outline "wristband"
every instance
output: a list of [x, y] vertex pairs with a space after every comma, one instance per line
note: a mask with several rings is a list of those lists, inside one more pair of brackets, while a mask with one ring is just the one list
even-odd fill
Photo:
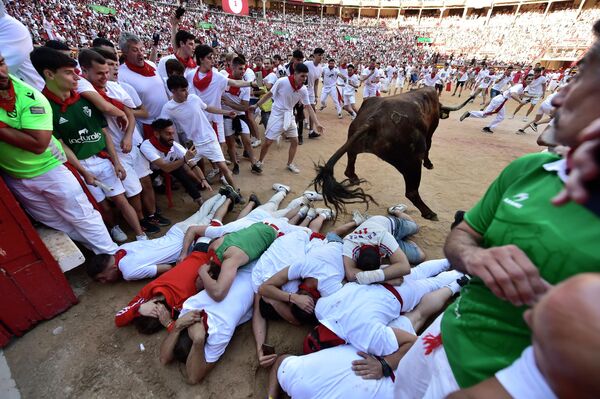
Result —
[[394, 383], [395, 381], [395, 376], [393, 371], [391, 367], [386, 361], [383, 357], [377, 356], [374, 357], [381, 363], [382, 369], [382, 373], [384, 377], [389, 377], [391, 378]]
[[175, 327], [176, 322], [173, 320], [171, 320], [167, 326], [167, 328], [166, 326], [168, 332], [170, 333]]
[[359, 284], [363, 285], [367, 285], [373, 283], [380, 282], [385, 280], [385, 275], [383, 269], [375, 269], [377, 270], [363, 271], [356, 274], [356, 280]]

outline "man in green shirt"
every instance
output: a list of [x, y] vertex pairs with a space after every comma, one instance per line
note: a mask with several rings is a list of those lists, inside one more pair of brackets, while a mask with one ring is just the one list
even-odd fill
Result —
[[39, 91], [10, 75], [4, 57], [0, 53], [0, 172], [16, 198], [32, 217], [48, 226], [66, 233], [73, 239], [81, 242], [97, 254], [113, 254], [117, 249], [116, 244], [112, 241], [99, 213], [91, 205], [81, 187], [73, 175], [64, 165], [66, 157], [61, 144], [52, 134], [52, 110], [47, 100]]
[[[600, 272], [600, 220], [588, 204], [569, 203], [558, 207], [552, 204], [552, 199], [563, 190], [568, 174], [568, 160], [544, 152], [527, 155], [512, 162], [491, 185], [485, 195], [465, 216], [465, 220], [450, 233], [445, 246], [446, 256], [454, 267], [473, 276], [472, 280], [463, 290], [460, 297], [430, 326], [402, 360], [397, 373], [396, 396], [403, 398], [442, 397], [460, 388], [467, 388], [494, 376], [496, 372], [511, 365], [531, 343], [531, 333], [522, 316], [550, 287], [575, 275], [588, 272]], [[557, 109], [554, 129], [557, 142], [573, 148], [578, 145], [586, 128], [600, 117], [600, 40], [589, 49], [577, 77], [554, 98], [553, 104]], [[596, 34], [600, 36], [600, 22], [595, 25]]]
[[47, 97], [52, 108], [54, 135], [62, 143], [69, 163], [81, 174], [94, 198], [104, 208], [108, 223], [112, 228], [113, 236], [122, 235], [112, 219], [111, 210], [106, 198], [110, 198], [133, 230], [138, 240], [148, 239], [141, 227], [136, 213], [125, 197], [125, 189], [122, 182], [126, 177], [126, 173], [116, 153], [111, 137], [106, 131], [107, 123], [104, 117], [90, 101], [80, 97], [75, 90], [80, 79], [75, 72], [76, 62], [68, 56], [56, 50], [40, 46], [31, 53], [31, 60], [38, 73], [43, 76], [46, 85], [42, 93]]

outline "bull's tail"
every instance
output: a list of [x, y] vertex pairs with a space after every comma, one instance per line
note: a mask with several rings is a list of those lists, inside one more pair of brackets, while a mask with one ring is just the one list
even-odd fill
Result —
[[[316, 191], [322, 192], [325, 204], [333, 206], [336, 211], [336, 214], [345, 213], [347, 204], [358, 203], [364, 203], [368, 206], [370, 201], [377, 204], [372, 196], [364, 192], [364, 190], [356, 185], [357, 182], [353, 182], [348, 179], [338, 182], [334, 176], [334, 166], [355, 142], [364, 139], [364, 135], [370, 130], [368, 125], [360, 129], [348, 139], [346, 143], [336, 151], [324, 165], [316, 165], [317, 175], [312, 183]], [[366, 181], [361, 179], [358, 183], [362, 183]]]
[[454, 107], [443, 106], [442, 105], [441, 110], [446, 112], [448, 113], [454, 111], [460, 110], [461, 109], [465, 106], [472, 100], [476, 97], [474, 96], [470, 96], [470, 97], [466, 99], [463, 103], [458, 105]]

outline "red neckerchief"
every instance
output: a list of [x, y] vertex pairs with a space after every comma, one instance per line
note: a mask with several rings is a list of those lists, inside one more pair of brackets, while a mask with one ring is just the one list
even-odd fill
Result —
[[144, 62], [144, 66], [142, 67], [132, 64], [127, 61], [125, 63], [126, 65], [131, 71], [139, 74], [146, 77], [150, 77], [155, 76], [155, 68], [146, 62]]
[[234, 96], [239, 96], [241, 89], [242, 88], [231, 86], [229, 86], [227, 92]]
[[119, 249], [114, 255], [115, 260], [115, 264], [117, 267], [118, 269], [119, 263], [123, 257], [124, 258], [127, 254], [127, 251], [123, 249]]
[[204, 78], [199, 78], [200, 68], [198, 68], [194, 76], [193, 81], [194, 86], [201, 92], [207, 89], [209, 86], [212, 80], [213, 74], [212, 69], [209, 70]]
[[180, 58], [175, 52], [175, 55], [176, 59], [180, 62], [187, 68], [195, 68], [197, 65], [193, 58], [191, 57], [188, 58], [187, 61], [182, 58]]
[[313, 299], [316, 302], [321, 296], [320, 292], [315, 288], [307, 286], [305, 283], [301, 283], [297, 289], [302, 290], [308, 293]]
[[98, 93], [99, 94], [108, 102], [116, 107], [122, 111], [126, 108], [125, 107], [123, 103], [115, 99], [109, 97], [105, 90], [101, 88], [98, 86], [94, 85], [94, 87]]
[[71, 105], [75, 103], [80, 99], [80, 94], [75, 91], [71, 91], [69, 97], [64, 101], [57, 96], [53, 93], [45, 86], [42, 93], [47, 99], [61, 106], [61, 111], [62, 113], [66, 112], [67, 108]]
[[353, 76], [355, 72], [350, 72], [352, 73], [348, 72], [348, 77], [349, 77]]
[[78, 76], [81, 76], [81, 70], [79, 68], [75, 68], [74, 71]]
[[12, 79], [9, 79], [8, 98], [4, 98], [0, 97], [0, 108], [4, 109], [6, 112], [11, 113], [9, 112], [14, 112], [16, 103], [16, 96], [13, 83], [12, 84]]
[[232, 76], [233, 74], [233, 72], [231, 68], [229, 67], [228, 67], [224, 70], [227, 72], [228, 76]]
[[436, 73], [434, 72], [431, 73], [431, 78], [433, 79], [436, 75]]
[[347, 68], [347, 64], [345, 62], [344, 64], [340, 64], [340, 68], [342, 69], [346, 69]]
[[290, 75], [288, 78], [290, 83], [293, 90], [293, 91], [297, 91], [302, 88], [302, 84], [301, 84], [298, 86], [296, 86], [295, 82], [294, 75]]
[[149, 140], [154, 147], [166, 155], [170, 150], [171, 150], [172, 146], [166, 146], [161, 143], [157, 137], [153, 135], [154, 136], [151, 136]]

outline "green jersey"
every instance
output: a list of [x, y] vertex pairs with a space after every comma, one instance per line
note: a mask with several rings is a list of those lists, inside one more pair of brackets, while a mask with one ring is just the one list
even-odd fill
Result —
[[262, 255], [277, 237], [277, 233], [275, 229], [263, 223], [255, 223], [248, 227], [238, 231], [225, 235], [223, 242], [215, 252], [218, 258], [221, 262], [223, 261], [224, 253], [229, 247], [236, 247], [242, 250], [249, 257], [249, 261], [257, 259]]
[[[13, 112], [8, 112], [0, 107], [0, 121], [17, 130], [41, 130], [52, 131], [52, 110], [46, 98], [37, 90], [12, 75], [11, 78], [16, 98], [15, 108]], [[19, 148], [0, 140], [0, 168], [11, 176], [17, 178], [33, 178], [41, 175], [57, 167], [66, 161], [66, 157], [59, 141], [52, 136], [48, 147], [41, 155]]]
[[100, 111], [90, 102], [84, 98], [80, 98], [77, 102], [67, 107], [66, 112], [61, 112], [61, 105], [50, 100], [50, 104], [53, 110], [53, 115], [54, 135], [65, 143], [74, 153], [78, 159], [83, 160], [97, 154], [106, 148], [106, 143], [103, 128], [107, 127], [106, 120]]
[[[508, 166], [491, 185], [482, 199], [465, 216], [466, 223], [483, 236], [483, 246], [487, 248], [513, 244], [521, 249], [538, 269], [542, 278], [553, 285], [579, 273], [600, 272], [600, 219], [584, 206], [572, 202], [558, 208], [551, 204], [551, 200], [565, 185], [556, 173], [545, 169], [544, 165], [559, 160], [557, 156], [545, 153], [536, 153], [517, 159]], [[493, 376], [498, 371], [510, 365], [531, 342], [531, 334], [522, 317], [527, 306], [515, 307], [509, 302], [498, 298], [485, 286], [481, 279], [474, 277], [469, 284], [462, 289], [460, 297], [444, 313], [441, 326], [443, 344], [455, 378], [461, 388], [466, 388]]]

